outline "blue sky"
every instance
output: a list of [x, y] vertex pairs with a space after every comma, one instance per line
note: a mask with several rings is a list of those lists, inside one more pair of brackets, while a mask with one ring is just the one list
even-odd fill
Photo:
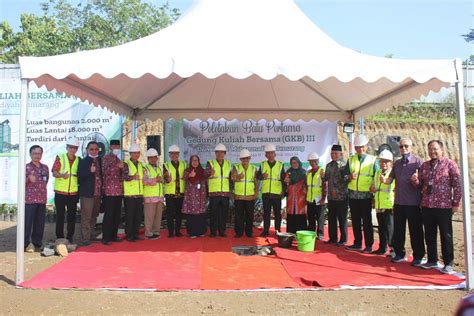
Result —
[[[397, 58], [422, 59], [433, 58], [458, 58], [466, 59], [470, 54], [474, 54], [473, 45], [465, 42], [461, 35], [468, 33], [470, 28], [473, 28], [474, 1], [463, 0], [294, 0], [304, 13], [323, 30], [341, 44], [350, 48], [372, 55], [383, 56], [390, 53]], [[6, 20], [18, 31], [20, 14], [26, 12], [41, 14], [40, 3], [48, 0], [0, 0], [0, 21]], [[193, 0], [168, 0], [170, 6], [178, 8], [184, 13], [191, 5]], [[161, 0], [147, 0], [156, 4], [161, 4], [165, 2]], [[79, 0], [69, 0], [75, 2]]]

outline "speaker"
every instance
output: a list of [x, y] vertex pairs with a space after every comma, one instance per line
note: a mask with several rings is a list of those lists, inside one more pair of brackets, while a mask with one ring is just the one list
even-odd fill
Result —
[[159, 155], [161, 155], [161, 136], [159, 135], [151, 135], [147, 136], [147, 150], [151, 148], [152, 148], [156, 149]]

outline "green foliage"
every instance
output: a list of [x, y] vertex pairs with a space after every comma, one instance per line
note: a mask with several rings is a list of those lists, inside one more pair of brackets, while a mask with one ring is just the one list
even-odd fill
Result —
[[470, 32], [467, 34], [462, 35], [467, 42], [469, 42], [474, 41], [474, 29], [470, 29]]
[[171, 9], [168, 4], [157, 6], [137, 0], [90, 0], [74, 5], [65, 0], [51, 0], [41, 4], [43, 15], [21, 14], [21, 31], [15, 33], [6, 20], [0, 23], [0, 63], [18, 63], [18, 56], [47, 56], [119, 45], [151, 34], [170, 25], [180, 16], [179, 9]]

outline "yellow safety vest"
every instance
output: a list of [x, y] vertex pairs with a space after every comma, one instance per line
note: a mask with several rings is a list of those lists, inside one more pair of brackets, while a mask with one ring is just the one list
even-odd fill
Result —
[[230, 181], [229, 177], [231, 170], [232, 166], [230, 160], [224, 160], [222, 168], [216, 160], [210, 160], [209, 163], [214, 170], [214, 176], [209, 177], [209, 193], [218, 192], [230, 192]]
[[306, 197], [306, 201], [310, 202], [314, 202], [317, 197], [321, 198], [322, 194], [322, 185], [321, 172], [322, 168], [320, 167], [317, 172], [313, 174], [310, 169], [307, 173], [307, 179], [306, 183], [308, 188], [307, 191]]
[[124, 185], [124, 196], [138, 196], [143, 195], [143, 166], [140, 161], [139, 163], [138, 161], [138, 170], [134, 163], [130, 160], [126, 160], [125, 162], [128, 166], [129, 173], [129, 176], [133, 176], [137, 174], [137, 172], [139, 176], [139, 180], [137, 180], [123, 181]]
[[262, 194], [269, 193], [280, 195], [283, 189], [282, 185], [281, 176], [281, 172], [283, 167], [283, 163], [277, 160], [275, 164], [272, 169], [267, 161], [261, 162], [261, 171], [262, 175], [266, 173], [269, 175], [268, 179], [264, 179], [262, 185]]
[[[148, 185], [144, 184], [143, 191], [143, 196], [146, 197], [163, 197], [163, 183], [159, 182], [153, 185]], [[162, 172], [160, 167], [155, 167], [150, 164], [146, 164], [145, 168], [147, 172], [148, 179], [156, 178], [157, 176], [162, 177]]]
[[56, 191], [68, 193], [78, 193], [78, 182], [77, 173], [79, 161], [79, 158], [76, 156], [72, 166], [70, 165], [69, 160], [66, 153], [59, 156], [61, 166], [59, 171], [60, 175], [66, 173], [70, 175], [68, 179], [60, 178], [55, 178], [54, 185], [54, 190]]
[[392, 181], [391, 184], [384, 184], [380, 182], [381, 169], [375, 173], [374, 181], [374, 185], [377, 191], [375, 193], [375, 209], [393, 209], [395, 195], [394, 192], [395, 184], [395, 180]]
[[252, 165], [248, 166], [247, 170], [245, 170], [242, 164], [236, 164], [235, 168], [238, 174], [244, 173], [244, 178], [240, 180], [235, 181], [234, 190], [235, 195], [244, 196], [250, 196], [255, 195], [255, 172], [256, 168]]
[[371, 186], [373, 182], [374, 172], [374, 168], [376, 161], [376, 157], [367, 154], [362, 164], [360, 163], [358, 155], [353, 155], [355, 156], [350, 157], [349, 164], [350, 162], [350, 173], [355, 172], [358, 176], [356, 179], [352, 179], [348, 184], [348, 188], [353, 191], [365, 192], [369, 192]]
[[[164, 188], [164, 193], [172, 195], [176, 194], [176, 181], [179, 179], [176, 179], [176, 170], [172, 162], [166, 162], [165, 165], [169, 175], [172, 179], [172, 181], [168, 183], [165, 183]], [[179, 161], [178, 169], [179, 177], [180, 192], [178, 192], [184, 194], [185, 190], [184, 171], [186, 168], [186, 162], [184, 161]]]

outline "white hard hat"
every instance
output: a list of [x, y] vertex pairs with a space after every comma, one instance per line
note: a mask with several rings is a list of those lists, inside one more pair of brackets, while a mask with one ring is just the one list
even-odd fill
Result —
[[139, 145], [134, 143], [129, 147], [128, 151], [129, 153], [136, 152], [140, 152], [141, 150]]
[[317, 153], [313, 152], [311, 152], [308, 156], [307, 160], [309, 161], [312, 160], [317, 160], [319, 159], [319, 155]]
[[251, 152], [250, 154], [249, 150], [245, 149], [243, 149], [240, 151], [240, 155], [239, 158], [244, 158], [251, 157]]
[[271, 144], [266, 144], [268, 145], [265, 145], [264, 151], [267, 152], [272, 152], [276, 151], [276, 149], [275, 145]]
[[149, 148], [147, 151], [146, 156], [149, 157], [154, 157], [158, 156], [158, 152], [157, 151], [155, 148]]
[[72, 146], [78, 147], [80, 146], [80, 142], [78, 138], [74, 136], [72, 137], [68, 140], [66, 144]]
[[174, 144], [170, 146], [168, 151], [169, 153], [174, 152], [178, 152], [178, 153], [180, 152], [180, 148], [176, 145], [174, 145]]
[[368, 141], [367, 137], [363, 134], [359, 135], [357, 135], [354, 140], [354, 146], [363, 146], [367, 145], [369, 141]]
[[386, 149], [381, 152], [380, 153], [378, 157], [381, 159], [388, 160], [392, 161], [393, 159], [393, 155], [391, 151], [390, 153], [390, 151]]
[[224, 151], [226, 152], [227, 150], [225, 146], [226, 145], [224, 145], [220, 143], [215, 147], [215, 151]]

